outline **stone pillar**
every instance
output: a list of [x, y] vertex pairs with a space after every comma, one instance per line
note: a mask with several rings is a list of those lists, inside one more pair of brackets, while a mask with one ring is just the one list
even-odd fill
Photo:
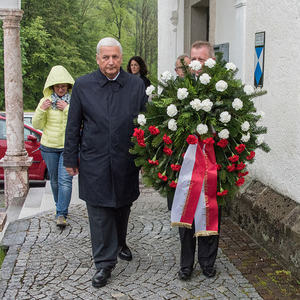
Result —
[[28, 181], [28, 168], [32, 162], [32, 158], [28, 156], [27, 152], [24, 147], [24, 132], [23, 109], [22, 75], [20, 41], [20, 22], [24, 11], [17, 9], [0, 9], [0, 17], [3, 21], [4, 47], [4, 75], [5, 97], [6, 121], [7, 149], [5, 156], [0, 161], [0, 166], [4, 167], [5, 185], [5, 195], [6, 207], [9, 205], [15, 205], [19, 206], [23, 204], [29, 188]]

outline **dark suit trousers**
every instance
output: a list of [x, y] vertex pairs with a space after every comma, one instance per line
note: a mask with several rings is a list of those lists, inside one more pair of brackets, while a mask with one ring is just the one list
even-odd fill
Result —
[[[198, 241], [198, 261], [202, 269], [209, 267], [213, 267], [215, 263], [217, 255], [218, 249], [219, 239], [219, 235], [206, 236], [194, 238], [194, 234], [195, 232], [194, 221], [191, 229], [179, 227], [179, 232], [181, 245], [180, 268], [188, 267], [192, 268], [194, 265], [194, 260], [196, 245], [196, 238]], [[221, 212], [221, 206], [219, 206], [218, 217], [218, 231], [220, 234]]]
[[117, 256], [120, 247], [126, 244], [126, 238], [128, 222], [130, 211], [130, 206], [126, 206], [118, 208], [92, 206], [87, 203], [87, 207], [90, 227], [91, 238], [93, 259], [97, 270], [101, 268], [114, 268], [117, 262]]

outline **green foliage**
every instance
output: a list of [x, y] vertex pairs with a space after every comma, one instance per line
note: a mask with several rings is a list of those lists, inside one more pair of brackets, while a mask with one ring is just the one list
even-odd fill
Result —
[[0, 247], [0, 268], [1, 268], [3, 261], [6, 255], [7, 250], [3, 247]]
[[[157, 7], [156, 0], [30, 0], [22, 1], [22, 9], [24, 13], [21, 23], [21, 30], [20, 34], [23, 76], [23, 89], [24, 109], [34, 110], [42, 96], [43, 86], [51, 68], [55, 65], [63, 65], [75, 79], [82, 75], [94, 71], [97, 67], [95, 57], [97, 44], [100, 39], [107, 36], [115, 37], [121, 42], [123, 49], [123, 67], [126, 71], [127, 62], [132, 55], [142, 55], [151, 71], [150, 78], [156, 77], [157, 53], [156, 37], [157, 33]], [[0, 109], [4, 110], [3, 63], [3, 33], [1, 25], [0, 32]], [[141, 28], [135, 24], [144, 24], [147, 23], [146, 33], [151, 31], [151, 35], [145, 35], [141, 37], [137, 32]], [[149, 50], [141, 51], [135, 46], [139, 43], [148, 46]]]
[[[209, 141], [208, 138], [213, 139], [216, 161], [219, 166], [217, 187], [219, 203], [224, 203], [225, 200], [233, 197], [244, 182], [244, 178], [247, 174], [245, 165], [254, 162], [254, 150], [259, 148], [267, 152], [271, 149], [259, 139], [259, 135], [266, 133], [267, 129], [258, 123], [261, 118], [257, 113], [252, 99], [257, 96], [265, 94], [265, 91], [258, 91], [248, 92], [249, 86], [245, 87], [235, 76], [237, 70], [227, 69], [224, 62], [218, 59], [214, 67], [202, 66], [201, 76], [194, 76], [188, 70], [183, 78], [171, 78], [166, 74], [157, 84], [164, 90], [159, 94], [153, 91], [152, 101], [147, 104], [147, 110], [145, 114], [146, 124], [141, 123], [138, 118], [135, 124], [141, 124], [134, 135], [132, 140], [134, 144], [134, 152], [137, 156], [136, 164], [143, 167], [143, 178], [163, 195], [173, 192], [179, 177], [179, 172], [171, 165], [181, 165], [183, 161], [183, 155], [188, 148], [187, 137], [191, 135], [196, 136], [205, 143]], [[216, 85], [219, 80], [226, 81], [227, 87], [222, 91], [218, 91]], [[184, 87], [188, 93], [184, 99], [178, 99], [178, 91]], [[207, 133], [198, 132], [196, 127], [200, 124], [207, 125]], [[226, 111], [231, 117], [229, 121], [222, 120], [220, 115]], [[169, 105], [176, 106], [177, 113], [168, 114]], [[205, 73], [209, 75], [210, 79], [206, 84], [200, 77]], [[238, 97], [242, 102], [241, 107], [236, 107], [233, 102]], [[170, 119], [177, 124], [173, 130], [169, 125]], [[220, 133], [227, 129], [229, 134], [226, 138]], [[152, 132], [150, 126], [154, 126], [158, 132]], [[227, 146], [219, 143], [228, 141]], [[207, 108], [207, 101], [210, 102], [211, 107]], [[168, 137], [172, 142], [168, 143], [165, 138]], [[227, 168], [234, 165], [234, 170]], [[239, 147], [246, 147], [240, 151]], [[195, 100], [198, 106], [194, 106]]]

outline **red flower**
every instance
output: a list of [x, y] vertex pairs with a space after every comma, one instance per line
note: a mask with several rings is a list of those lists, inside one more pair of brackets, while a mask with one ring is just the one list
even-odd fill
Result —
[[229, 172], [233, 172], [235, 169], [235, 164], [233, 164], [228, 166], [227, 165], [227, 169]]
[[247, 170], [246, 172], [242, 172], [238, 173], [238, 177], [243, 177], [249, 174], [249, 173]]
[[244, 151], [246, 146], [244, 145], [246, 144], [241, 144], [235, 147], [236, 151], [240, 154], [241, 153]]
[[184, 158], [185, 155], [185, 151], [184, 154], [183, 152], [181, 156]]
[[173, 181], [168, 185], [172, 188], [176, 188], [177, 184], [175, 181]]
[[143, 130], [138, 128], [134, 128], [134, 131], [133, 136], [137, 138], [137, 140], [142, 139], [144, 139], [144, 132]]
[[163, 151], [166, 155], [171, 156], [173, 152], [171, 149], [165, 146], [163, 150]]
[[248, 160], [250, 160], [254, 158], [255, 156], [255, 152], [253, 151], [249, 152], [251, 153], [245, 158]]
[[163, 137], [163, 140], [165, 144], [172, 144], [172, 141], [170, 137], [169, 136], [168, 137], [166, 133]]
[[150, 133], [153, 135], [157, 135], [161, 132], [160, 131], [157, 127], [153, 126], [149, 126], [149, 128], [148, 128]]
[[213, 138], [211, 137], [205, 139], [204, 138], [203, 143], [208, 144], [214, 144], [215, 142]]
[[138, 140], [138, 145], [142, 147], [146, 147], [146, 145], [144, 141], [145, 140]]
[[221, 192], [217, 192], [217, 196], [224, 196], [228, 194], [228, 190], [224, 190]]
[[222, 168], [220, 164], [217, 164], [217, 170], [221, 170], [221, 168]]
[[239, 156], [238, 155], [234, 155], [228, 158], [230, 162], [233, 162], [231, 163], [236, 162], [239, 160]]
[[237, 164], [236, 169], [237, 170], [242, 170], [247, 166], [242, 162], [239, 164]]
[[180, 171], [181, 167], [181, 165], [173, 164], [171, 164], [171, 169], [174, 171]]
[[153, 160], [148, 159], [149, 164], [154, 165], [158, 165], [159, 163], [159, 161], [157, 160], [153, 161]]
[[219, 147], [224, 148], [227, 146], [228, 142], [228, 140], [226, 139], [221, 139], [217, 144]]
[[144, 132], [143, 130], [138, 128], [134, 128], [134, 131], [133, 136], [137, 138], [138, 145], [142, 147], [146, 147], [144, 140]]
[[193, 135], [189, 135], [186, 140], [188, 144], [197, 144], [198, 140], [198, 138], [197, 138]]
[[243, 177], [241, 177], [234, 183], [238, 186], [240, 186], [244, 184], [245, 180], [245, 178]]
[[159, 172], [158, 175], [159, 178], [163, 181], [167, 181], [167, 176], [164, 175]]

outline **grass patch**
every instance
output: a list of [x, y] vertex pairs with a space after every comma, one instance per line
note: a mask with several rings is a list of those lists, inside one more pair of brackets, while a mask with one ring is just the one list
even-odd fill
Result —
[[0, 247], [0, 268], [1, 268], [3, 261], [6, 255], [7, 250], [2, 247]]

